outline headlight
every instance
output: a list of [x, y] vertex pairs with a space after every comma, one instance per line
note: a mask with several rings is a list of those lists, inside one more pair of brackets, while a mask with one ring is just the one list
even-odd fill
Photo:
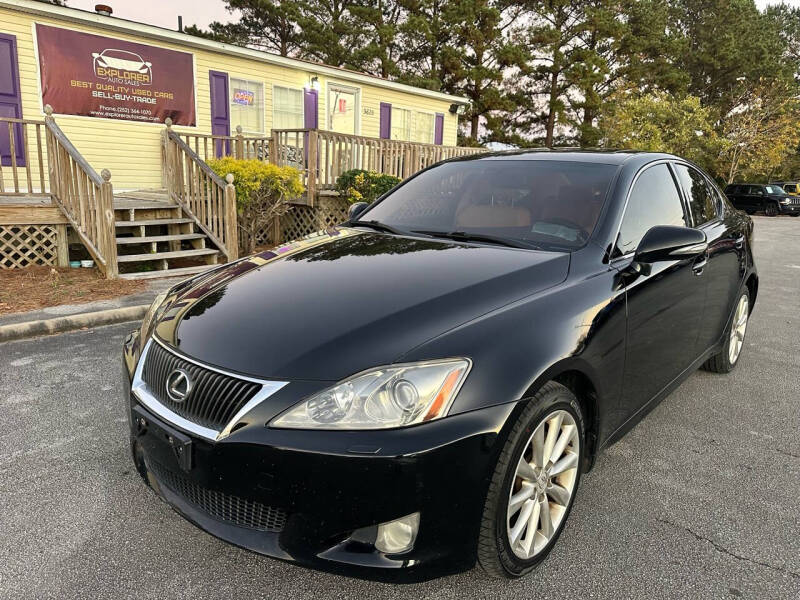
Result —
[[157, 295], [153, 302], [145, 314], [142, 321], [140, 332], [141, 343], [144, 344], [152, 332], [152, 326], [157, 321], [157, 317], [160, 317], [160, 310], [163, 306], [169, 292], [168, 290]]
[[791, 199], [789, 198], [785, 198], [779, 201], [781, 202], [779, 203], [784, 204], [791, 204]]
[[471, 366], [471, 362], [466, 359], [446, 359], [381, 367], [364, 372], [347, 379], [299, 403], [272, 421], [269, 425], [279, 428], [320, 429], [379, 429], [401, 427], [432, 420], [446, 415]]

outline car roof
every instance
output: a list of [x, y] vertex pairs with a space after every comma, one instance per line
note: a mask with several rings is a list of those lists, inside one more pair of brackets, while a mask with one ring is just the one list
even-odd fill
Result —
[[563, 148], [550, 149], [542, 148], [525, 149], [498, 151], [471, 155], [454, 159], [455, 161], [470, 160], [486, 161], [503, 160], [547, 160], [587, 162], [620, 165], [635, 157], [647, 162], [648, 158], [653, 160], [662, 159], [684, 160], [677, 156], [663, 153], [645, 152], [633, 150], [614, 150]]

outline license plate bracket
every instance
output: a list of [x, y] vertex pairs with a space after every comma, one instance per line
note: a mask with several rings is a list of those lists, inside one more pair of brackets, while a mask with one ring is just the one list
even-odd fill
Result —
[[135, 425], [139, 436], [149, 433], [169, 445], [180, 468], [186, 472], [192, 470], [192, 441], [190, 437], [155, 418], [139, 406], [135, 406], [132, 411]]

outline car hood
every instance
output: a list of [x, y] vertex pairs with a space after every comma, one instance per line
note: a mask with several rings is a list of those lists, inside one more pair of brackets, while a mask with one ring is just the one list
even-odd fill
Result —
[[273, 379], [337, 380], [370, 367], [392, 363], [413, 348], [446, 331], [494, 309], [562, 282], [568, 273], [569, 254], [504, 248], [423, 238], [404, 237], [338, 227], [237, 262], [179, 286], [154, 330], [160, 339], [200, 361], [242, 373]]

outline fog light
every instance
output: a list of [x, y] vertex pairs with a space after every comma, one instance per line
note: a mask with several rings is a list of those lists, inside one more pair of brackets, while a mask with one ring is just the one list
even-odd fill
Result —
[[413, 547], [419, 528], [420, 513], [418, 512], [412, 514], [390, 522], [379, 524], [375, 544], [375, 548], [381, 552], [389, 554], [401, 553], [411, 549]]

